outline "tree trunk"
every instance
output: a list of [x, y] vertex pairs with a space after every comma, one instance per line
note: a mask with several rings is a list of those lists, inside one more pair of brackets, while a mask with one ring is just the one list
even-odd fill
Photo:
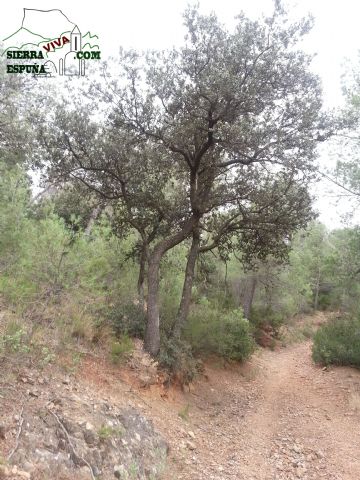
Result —
[[182, 295], [180, 304], [179, 308], [173, 329], [172, 333], [174, 337], [181, 338], [181, 333], [186, 323], [190, 307], [193, 281], [196, 261], [198, 254], [200, 239], [199, 231], [197, 230], [193, 232], [193, 237], [191, 247], [188, 255], [185, 273]]
[[98, 205], [92, 210], [86, 227], [84, 233], [85, 236], [89, 236], [90, 235], [94, 225], [102, 210], [102, 208]]
[[155, 357], [158, 353], [160, 349], [159, 307], [158, 304], [159, 282], [159, 272], [161, 260], [163, 256], [167, 251], [180, 243], [191, 234], [192, 230], [199, 220], [199, 215], [193, 215], [184, 225], [182, 230], [169, 237], [164, 240], [160, 241], [149, 255], [148, 260], [148, 272], [147, 276], [148, 282], [147, 309], [147, 322], [145, 336], [144, 348], [151, 356]]
[[143, 310], [145, 307], [144, 290], [145, 278], [146, 256], [146, 249], [147, 248], [143, 247], [142, 248], [139, 261], [139, 271], [137, 287], [139, 300], [140, 304]]
[[145, 336], [144, 348], [150, 355], [154, 357], [158, 354], [160, 347], [159, 311], [158, 301], [159, 281], [159, 272], [162, 255], [156, 254], [148, 261], [148, 284], [147, 307], [147, 322]]
[[319, 293], [320, 287], [320, 276], [321, 278], [320, 270], [320, 266], [318, 269], [317, 281], [316, 282], [315, 290], [314, 307], [315, 312], [318, 308]]
[[256, 276], [254, 274], [250, 279], [249, 284], [246, 289], [243, 305], [244, 315], [246, 319], [249, 319], [251, 311], [253, 301], [256, 288], [257, 280]]

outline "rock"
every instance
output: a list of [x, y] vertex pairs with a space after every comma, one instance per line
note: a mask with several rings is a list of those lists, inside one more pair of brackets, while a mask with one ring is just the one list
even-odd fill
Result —
[[86, 429], [83, 433], [84, 438], [88, 446], [93, 447], [97, 445], [98, 443], [98, 436], [95, 431], [90, 429]]
[[8, 467], [4, 465], [0, 465], [0, 478], [5, 478], [11, 475], [11, 473]]
[[24, 461], [22, 465], [22, 467], [25, 471], [30, 473], [34, 470], [34, 466], [31, 462], [27, 461]]
[[27, 392], [29, 396], [35, 397], [35, 398], [39, 397], [39, 393], [35, 388], [34, 390], [30, 390]]
[[86, 431], [92, 431], [94, 430], [94, 426], [89, 422], [86, 422], [85, 427]]
[[315, 452], [318, 458], [322, 459], [323, 457], [324, 459], [324, 453], [320, 450], [316, 452]]
[[194, 443], [188, 440], [186, 443], [188, 448], [188, 449], [192, 450], [196, 450], [196, 447]]
[[4, 425], [2, 424], [0, 424], [0, 439], [4, 439], [3, 440], [5, 439], [6, 429]]
[[195, 435], [193, 431], [188, 431], [188, 435], [192, 438], [195, 439]]
[[25, 471], [18, 470], [17, 472], [17, 476], [24, 479], [31, 479], [31, 477], [30, 473], [29, 473]]
[[156, 380], [154, 376], [146, 374], [140, 374], [138, 378], [139, 378], [140, 386], [142, 388], [147, 388], [151, 385], [155, 384], [156, 382]]
[[114, 476], [118, 479], [125, 479], [127, 475], [126, 469], [125, 469], [124, 465], [117, 465], [115, 466], [114, 467]]

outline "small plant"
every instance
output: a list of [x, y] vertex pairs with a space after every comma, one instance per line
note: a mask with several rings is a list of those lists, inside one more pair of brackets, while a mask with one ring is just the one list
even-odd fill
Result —
[[123, 434], [123, 430], [120, 428], [115, 428], [107, 425], [103, 425], [98, 431], [98, 435], [101, 440], [105, 440], [111, 437], [118, 436], [116, 437], [121, 437]]
[[41, 353], [43, 358], [42, 359], [40, 362], [41, 366], [43, 367], [47, 365], [52, 363], [55, 360], [56, 356], [53, 352], [52, 353], [48, 347], [43, 347]]
[[124, 335], [118, 340], [113, 342], [111, 346], [111, 358], [113, 363], [116, 364], [121, 363], [130, 353], [133, 349], [133, 343], [131, 339], [131, 338], [126, 335]]
[[24, 339], [26, 333], [22, 326], [15, 322], [10, 322], [7, 326], [5, 334], [0, 338], [0, 351], [8, 353], [27, 353], [30, 351], [30, 347], [25, 343], [25, 337]]
[[138, 470], [138, 465], [134, 462], [132, 462], [129, 468], [129, 474], [131, 479], [135, 479], [137, 478]]
[[187, 404], [178, 412], [179, 417], [183, 419], [184, 421], [188, 421], [189, 420], [189, 416], [190, 406], [191, 405]]

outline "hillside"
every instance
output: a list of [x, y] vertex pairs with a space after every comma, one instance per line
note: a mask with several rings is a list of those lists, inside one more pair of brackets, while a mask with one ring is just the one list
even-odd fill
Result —
[[123, 478], [160, 478], [168, 480], [226, 480], [230, 479], [269, 480], [313, 479], [350, 480], [360, 477], [360, 460], [358, 455], [360, 407], [360, 372], [345, 367], [325, 369], [316, 366], [311, 362], [310, 342], [306, 341], [273, 351], [261, 349], [251, 360], [242, 366], [208, 362], [205, 367], [205, 374], [196, 380], [185, 392], [175, 387], [167, 389], [159, 382], [146, 388], [142, 382], [143, 370], [149, 367], [148, 357], [137, 349], [126, 366], [113, 366], [104, 358], [86, 355], [71, 372], [64, 358], [62, 365], [49, 365], [42, 369], [30, 363], [24, 366], [3, 360], [1, 386], [2, 406], [0, 420], [3, 437], [0, 444], [2, 458], [6, 458], [16, 447], [8, 466], [0, 467], [4, 478], [18, 479], [23, 478], [39, 479], [52, 478], [92, 478], [91, 470], [102, 479]]

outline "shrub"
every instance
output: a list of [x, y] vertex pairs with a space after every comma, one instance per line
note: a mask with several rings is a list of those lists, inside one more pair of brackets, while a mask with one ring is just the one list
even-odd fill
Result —
[[7, 353], [29, 353], [30, 349], [26, 342], [26, 333], [23, 327], [18, 323], [12, 320], [7, 326], [4, 335], [0, 336], [0, 352]]
[[331, 364], [340, 365], [351, 365], [360, 367], [360, 317], [355, 318], [340, 318], [334, 319], [319, 328], [314, 337], [313, 350], [313, 358], [315, 362], [327, 365]]
[[107, 312], [107, 318], [114, 330], [116, 336], [127, 335], [134, 337], [143, 338], [144, 336], [146, 321], [146, 316], [141, 306], [133, 303], [129, 303], [125, 304], [116, 304]]
[[274, 311], [272, 308], [266, 307], [256, 307], [251, 310], [250, 319], [251, 324], [254, 326], [255, 330], [260, 329], [266, 329], [267, 326], [270, 326], [274, 333], [275, 337], [279, 336], [280, 327], [285, 323], [285, 319], [283, 315], [279, 312]]
[[233, 310], [224, 316], [220, 325], [218, 349], [218, 353], [225, 358], [231, 360], [244, 361], [250, 356], [254, 349], [254, 341], [251, 335], [249, 322], [244, 318], [240, 310]]
[[118, 341], [114, 341], [111, 346], [111, 358], [113, 362], [113, 363], [117, 364], [123, 361], [129, 354], [133, 349], [133, 343], [131, 339], [131, 338], [126, 335], [123, 335]]
[[220, 355], [226, 359], [240, 360], [244, 360], [249, 357], [254, 348], [254, 344], [249, 323], [243, 316], [242, 311], [238, 309], [234, 309], [229, 312], [223, 310], [219, 310], [207, 300], [203, 299], [199, 304], [195, 306], [189, 317], [188, 325], [185, 332], [185, 336], [192, 346], [196, 353]]
[[198, 362], [193, 355], [191, 346], [185, 341], [175, 338], [172, 338], [163, 340], [160, 351], [159, 358], [159, 364], [168, 371], [172, 379], [178, 380], [183, 385], [189, 384], [194, 378], [198, 371]]

